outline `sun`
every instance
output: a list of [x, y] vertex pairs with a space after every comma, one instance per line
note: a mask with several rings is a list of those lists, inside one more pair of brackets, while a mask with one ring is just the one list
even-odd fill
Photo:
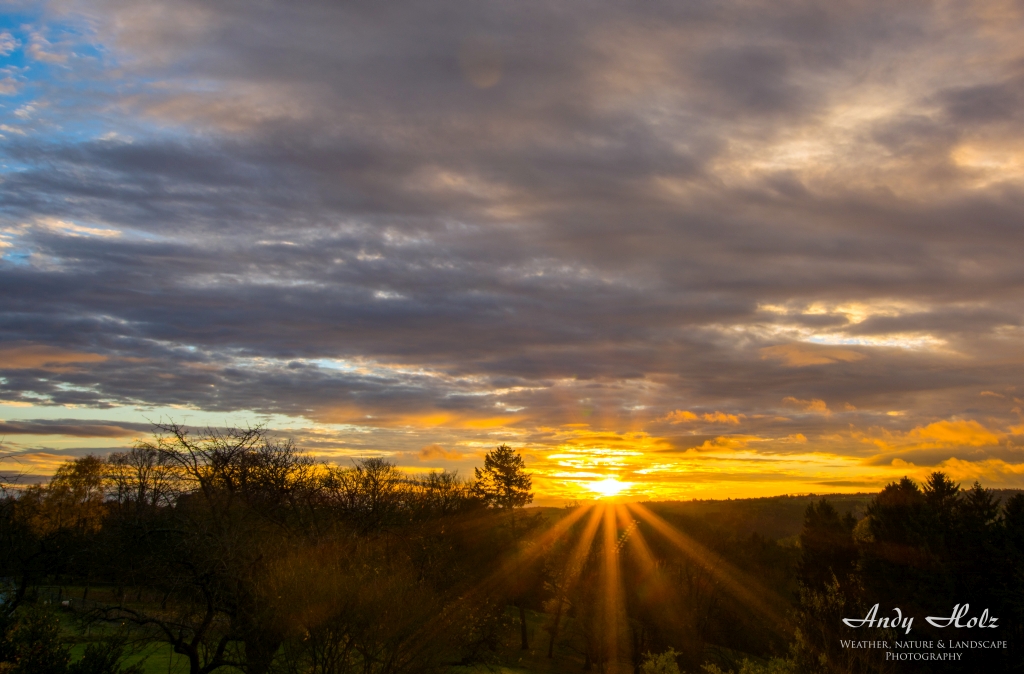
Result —
[[624, 490], [629, 488], [633, 484], [621, 482], [616, 477], [609, 477], [602, 480], [591, 482], [585, 485], [588, 490], [598, 493], [603, 497], [609, 497], [617, 495]]

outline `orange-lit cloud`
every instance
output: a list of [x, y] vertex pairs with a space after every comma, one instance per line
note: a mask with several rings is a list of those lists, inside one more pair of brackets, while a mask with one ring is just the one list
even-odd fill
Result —
[[76, 352], [44, 345], [25, 345], [0, 348], [0, 369], [34, 369], [55, 370], [65, 368], [70, 365], [75, 365], [107, 361], [108, 357], [100, 354]]
[[824, 346], [806, 343], [790, 343], [760, 348], [761, 358], [778, 360], [791, 367], [804, 367], [814, 365], [822, 365], [843, 362], [854, 362], [862, 360], [867, 357], [860, 352], [842, 348]]
[[884, 451], [902, 451], [926, 449], [947, 449], [998, 446], [1005, 438], [1007, 434], [988, 428], [974, 420], [941, 420], [922, 426], [916, 427], [906, 432], [892, 432], [881, 429], [865, 431], [854, 431], [851, 435], [863, 442], [872, 444]]
[[718, 411], [711, 413], [706, 413], [702, 415], [702, 419], [711, 423], [738, 425], [740, 422], [740, 416], [733, 414], [729, 414]]
[[986, 428], [978, 422], [973, 420], [955, 421], [944, 420], [933, 423], [921, 428], [916, 428], [906, 434], [905, 440], [918, 446], [925, 447], [954, 446], [979, 446], [994, 445], [1000, 442], [1001, 435]]
[[954, 480], [969, 484], [978, 481], [987, 487], [1020, 488], [1024, 481], [1024, 465], [1019, 463], [1013, 464], [997, 459], [991, 459], [980, 461], [966, 461], [955, 458], [950, 458], [936, 467], [945, 472]]
[[666, 419], [673, 424], [683, 423], [695, 421], [699, 418], [697, 414], [686, 410], [674, 410], [667, 415]]
[[719, 411], [705, 413], [698, 415], [692, 412], [685, 410], [675, 410], [666, 415], [666, 420], [672, 424], [676, 424], [694, 422], [702, 420], [708, 423], [738, 425], [743, 415], [730, 414]]
[[829, 415], [831, 412], [824, 401], [820, 399], [803, 400], [788, 396], [783, 399], [784, 404], [798, 408], [805, 412]]

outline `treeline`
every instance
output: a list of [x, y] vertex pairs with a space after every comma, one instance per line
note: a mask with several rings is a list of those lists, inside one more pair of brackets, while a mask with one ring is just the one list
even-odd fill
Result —
[[[130, 642], [166, 645], [196, 674], [235, 669], [251, 674], [398, 674], [447, 671], [456, 665], [530, 659], [544, 671], [856, 674], [871, 672], [1021, 671], [1024, 616], [1024, 495], [1003, 500], [976, 484], [965, 490], [937, 472], [923, 486], [903, 478], [874, 496], [814, 501], [806, 508], [798, 499], [750, 500], [713, 504], [640, 504], [522, 510], [533, 498], [522, 458], [504, 444], [489, 453], [471, 481], [446, 471], [410, 477], [384, 459], [366, 459], [344, 468], [319, 462], [259, 429], [196, 432], [169, 424], [155, 439], [104, 459], [88, 456], [65, 463], [48, 482], [0, 497], [0, 671], [13, 674], [131, 674], [124, 657]], [[839, 640], [949, 639], [953, 633], [1008, 641], [1007, 650], [969, 651], [961, 664], [885, 662], [883, 650], [844, 649]], [[40, 606], [47, 586], [67, 587], [65, 614], [95, 628], [86, 654], [72, 662], [53, 611]], [[969, 603], [972, 617], [986, 609], [999, 620], [999, 629], [936, 630], [923, 621]], [[896, 607], [915, 619], [910, 637], [890, 629], [845, 627], [842, 618], [862, 618], [876, 602], [883, 618]], [[805, 508], [799, 537], [790, 536], [797, 507]]]
[[[173, 424], [157, 439], [106, 459], [89, 456], [65, 463], [48, 483], [4, 497], [0, 517], [0, 575], [7, 581], [2, 605], [5, 653], [15, 672], [30, 671], [34, 665], [12, 652], [20, 618], [32, 621], [33, 589], [51, 582], [86, 588], [68, 606], [93, 621], [134, 626], [134, 636], [167, 643], [188, 661], [191, 674], [205, 674], [231, 664], [251, 674], [271, 671], [391, 673], [429, 671], [472, 659], [493, 644], [517, 587], [507, 581], [498, 592], [481, 584], [517, 543], [493, 509], [486, 508], [486, 480], [478, 480], [476, 492], [454, 473], [438, 472], [411, 478], [383, 459], [366, 459], [346, 468], [320, 463], [258, 429], [193, 434]], [[89, 600], [89, 588], [107, 587], [104, 601]], [[41, 670], [58, 674], [52, 662]]]
[[[38, 634], [49, 629], [54, 648], [60, 649], [51, 619], [33, 608], [40, 586], [74, 586], [81, 594], [63, 594], [72, 615], [99, 625], [125, 626], [137, 642], [165, 642], [199, 674], [234, 666], [246, 672], [391, 673], [444, 671], [457, 664], [493, 662], [514, 650], [583, 671], [638, 670], [648, 653], [674, 648], [683, 667], [693, 670], [718, 653], [776, 653], [784, 651], [792, 631], [751, 612], [715, 571], [721, 559], [766, 585], [783, 614], [795, 596], [796, 547], [699, 520], [668, 520], [708, 554], [684, 553], [619, 507], [521, 510], [530, 499], [530, 482], [521, 458], [504, 445], [489, 454], [472, 482], [443, 471], [411, 478], [383, 459], [368, 459], [347, 467], [326, 465], [257, 429], [193, 434], [169, 425], [161, 437], [105, 459], [89, 456], [65, 463], [47, 484], [27, 488], [3, 500], [0, 516], [0, 575], [9, 583], [3, 608], [9, 645], [30, 626]], [[114, 639], [93, 659], [114, 664], [124, 644]]]
[[[788, 543], [797, 541], [802, 530], [808, 505], [821, 501], [822, 495], [807, 494], [803, 495], [788, 495], [743, 499], [674, 501], [649, 504], [662, 516], [681, 523], [688, 528], [704, 527], [726, 532], [731, 536], [747, 536], [754, 534]], [[878, 495], [874, 493], [832, 494], [826, 497], [834, 507], [844, 513], [848, 511], [859, 520], [863, 518], [870, 502]]]

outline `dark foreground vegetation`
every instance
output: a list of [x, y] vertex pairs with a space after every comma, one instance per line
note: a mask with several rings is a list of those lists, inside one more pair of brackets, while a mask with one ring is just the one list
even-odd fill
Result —
[[[878, 494], [563, 508], [522, 508], [532, 500], [522, 459], [505, 445], [492, 451], [471, 482], [445, 471], [411, 478], [383, 459], [367, 459], [346, 468], [322, 464], [257, 429], [192, 434], [171, 424], [155, 440], [103, 459], [89, 456], [66, 463], [47, 484], [8, 492], [0, 500], [0, 672], [22, 674], [140, 674], [154, 672], [281, 674], [387, 674], [478, 671], [595, 672], [819, 673], [1024, 671], [1024, 496], [956, 485], [937, 472], [922, 486], [904, 478]], [[884, 650], [842, 648], [841, 639], [1005, 639], [1008, 648], [968, 651], [960, 663], [887, 662]], [[998, 629], [935, 629], [923, 617], [944, 616], [965, 603], [999, 618]], [[893, 607], [914, 618], [913, 630], [845, 627], [842, 618], [863, 618], [876, 602], [879, 617], [891, 617]]]

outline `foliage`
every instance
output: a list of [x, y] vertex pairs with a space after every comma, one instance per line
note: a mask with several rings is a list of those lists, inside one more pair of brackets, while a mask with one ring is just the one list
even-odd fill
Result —
[[10, 664], [9, 674], [59, 674], [66, 671], [70, 659], [68, 647], [61, 642], [59, 621], [51, 612], [35, 607], [30, 607], [19, 615], [15, 623], [10, 627], [5, 640], [4, 656]]
[[[105, 459], [90, 456], [64, 464], [49, 484], [30, 488], [19, 499], [5, 498], [1, 532], [6, 540], [21, 546], [19, 554], [3, 557], [1, 575], [26, 590], [57, 574], [108, 585], [107, 599], [80, 600], [94, 622], [133, 625], [140, 638], [163, 640], [187, 660], [192, 674], [204, 674], [235, 665], [250, 674], [263, 674], [284, 666], [296, 671], [364, 672], [376, 674], [435, 671], [444, 663], [471, 658], [480, 644], [492, 643], [497, 610], [490, 596], [465, 592], [481, 575], [494, 568], [501, 546], [487, 545], [488, 535], [482, 535], [478, 502], [455, 473], [443, 472], [408, 478], [385, 459], [367, 459], [347, 468], [318, 464], [288, 442], [274, 439], [261, 428], [196, 431], [169, 424], [151, 441]], [[92, 643], [68, 672], [113, 671], [121, 655], [117, 642]], [[3, 604], [9, 618], [24, 592]], [[501, 529], [484, 523], [482, 532]]]
[[45, 607], [32, 605], [10, 616], [3, 626], [3, 638], [0, 642], [0, 671], [10, 674], [140, 674], [143, 670], [140, 664], [128, 666], [122, 664], [126, 649], [127, 636], [124, 632], [88, 644], [82, 658], [72, 662], [69, 648], [62, 638], [60, 623], [56, 615]]
[[[85, 457], [65, 463], [48, 483], [0, 497], [1, 670], [66, 674], [131, 673], [123, 664], [126, 642], [117, 635], [90, 642], [83, 657], [72, 663], [54, 618], [34, 598], [44, 585], [76, 585], [83, 593], [68, 609], [99, 627], [125, 625], [141, 643], [165, 642], [187, 662], [191, 674], [210, 674], [233, 666], [250, 674], [408, 674], [445, 671], [453, 665], [494, 660], [493, 649], [512, 648], [510, 602], [519, 611], [519, 647], [527, 647], [527, 613], [547, 610], [539, 621], [549, 636], [538, 655], [556, 671], [566, 656], [587, 668], [603, 670], [630, 662], [640, 673], [735, 669], [741, 674], [861, 674], [890, 671], [873, 650], [842, 649], [838, 640], [851, 636], [841, 618], [863, 615], [874, 602], [915, 615], [934, 615], [966, 600], [999, 616], [1007, 650], [972, 654], [972, 664], [993, 671], [1011, 671], [1024, 657], [1024, 494], [1005, 500], [976, 483], [967, 489], [934, 472], [922, 486], [905, 477], [871, 497], [749, 499], [745, 501], [649, 504], [679, 536], [674, 544], [647, 520], [631, 520], [627, 510], [538, 509], [524, 516], [532, 482], [521, 456], [504, 444], [489, 452], [472, 485], [449, 471], [411, 477], [383, 458], [371, 458], [344, 467], [320, 463], [259, 428], [197, 431], [167, 424], [154, 439], [106, 458]], [[750, 607], [736, 583], [745, 584], [776, 614], [793, 620], [768, 620]], [[913, 638], [928, 638], [929, 625], [915, 621]], [[897, 633], [874, 630], [872, 638], [894, 638]], [[554, 534], [543, 522], [563, 522]]]
[[486, 454], [483, 469], [475, 468], [476, 481], [471, 491], [489, 507], [509, 510], [522, 507], [532, 502], [533, 496], [531, 491], [532, 475], [525, 472], [525, 464], [523, 458], [510, 447], [504, 444]]
[[804, 587], [819, 590], [823, 589], [834, 579], [838, 579], [845, 585], [851, 575], [855, 572], [858, 559], [858, 551], [852, 535], [856, 522], [850, 512], [841, 518], [838, 512], [824, 497], [818, 504], [811, 503], [806, 510], [804, 528], [800, 535], [800, 543], [802, 555], [798, 571], [798, 578]]
[[[980, 613], [984, 608], [1002, 620], [999, 634], [985, 637], [1006, 639], [1011, 648], [972, 651], [971, 664], [979, 670], [1006, 671], [1022, 664], [1022, 654], [1014, 636], [1021, 634], [1022, 617], [1019, 533], [1024, 522], [1019, 514], [1024, 502], [1019, 494], [1002, 506], [994, 493], [977, 483], [965, 490], [942, 472], [933, 472], [922, 486], [906, 477], [887, 485], [868, 505], [865, 520], [854, 528], [867, 534], [853, 538], [850, 519], [840, 519], [826, 500], [808, 509], [804, 528], [800, 578], [802, 586], [798, 611], [798, 629], [792, 651], [800, 673], [865, 672], [890, 672], [895, 665], [883, 661], [880, 651], [840, 648], [839, 639], [871, 638], [892, 640], [907, 636], [905, 629], [872, 629], [868, 638], [841, 623], [844, 617], [863, 617], [871, 606], [879, 604], [879, 618], [898, 607], [902, 616], [915, 616], [912, 639], [937, 640], [945, 636], [920, 617], [930, 615], [947, 615], [955, 605], [968, 603]], [[928, 663], [929, 672], [955, 671], [958, 664]], [[903, 671], [913, 671], [916, 665], [903, 663]], [[822, 583], [828, 570], [832, 581]]]
[[678, 654], [674, 649], [670, 648], [668, 650], [657, 655], [646, 653], [639, 670], [639, 674], [680, 674], [680, 670], [676, 661]]
[[46, 489], [37, 486], [28, 489], [18, 502], [28, 511], [27, 517], [32, 528], [41, 535], [64, 531], [82, 534], [99, 531], [105, 512], [105, 496], [103, 488], [105, 463], [100, 459], [90, 455], [64, 464], [58, 468]]
[[[802, 674], [849, 674], [887, 671], [885, 663], [878, 660], [882, 657], [878, 651], [843, 648], [839, 639], [852, 637], [843, 631], [843, 618], [862, 616], [866, 611], [860, 599], [862, 593], [856, 579], [847, 578], [843, 584], [833, 575], [832, 581], [821, 588], [802, 586], [799, 606], [796, 613], [797, 627], [791, 650], [792, 661], [796, 671]], [[895, 637], [893, 632], [874, 634], [872, 638], [891, 639]]]
[[[530, 490], [532, 483], [532, 475], [525, 472], [525, 463], [522, 457], [505, 443], [486, 454], [483, 469], [474, 468], [476, 480], [471, 487], [471, 493], [488, 507], [509, 512], [513, 554], [517, 554], [514, 548], [521, 544], [515, 511], [532, 502], [533, 494]], [[519, 613], [521, 633], [521, 650], [529, 649], [524, 597], [528, 586], [538, 584], [529, 582], [530, 578], [537, 581], [536, 573], [528, 573], [539, 569], [523, 569], [521, 564], [515, 563], [510, 593]]]
[[[788, 660], [777, 658], [773, 658], [762, 664], [757, 663], [748, 659], [742, 660], [737, 674], [792, 674], [796, 671], [792, 662]], [[732, 674], [732, 670], [726, 671], [713, 664], [706, 664], [701, 667], [704, 674]]]

